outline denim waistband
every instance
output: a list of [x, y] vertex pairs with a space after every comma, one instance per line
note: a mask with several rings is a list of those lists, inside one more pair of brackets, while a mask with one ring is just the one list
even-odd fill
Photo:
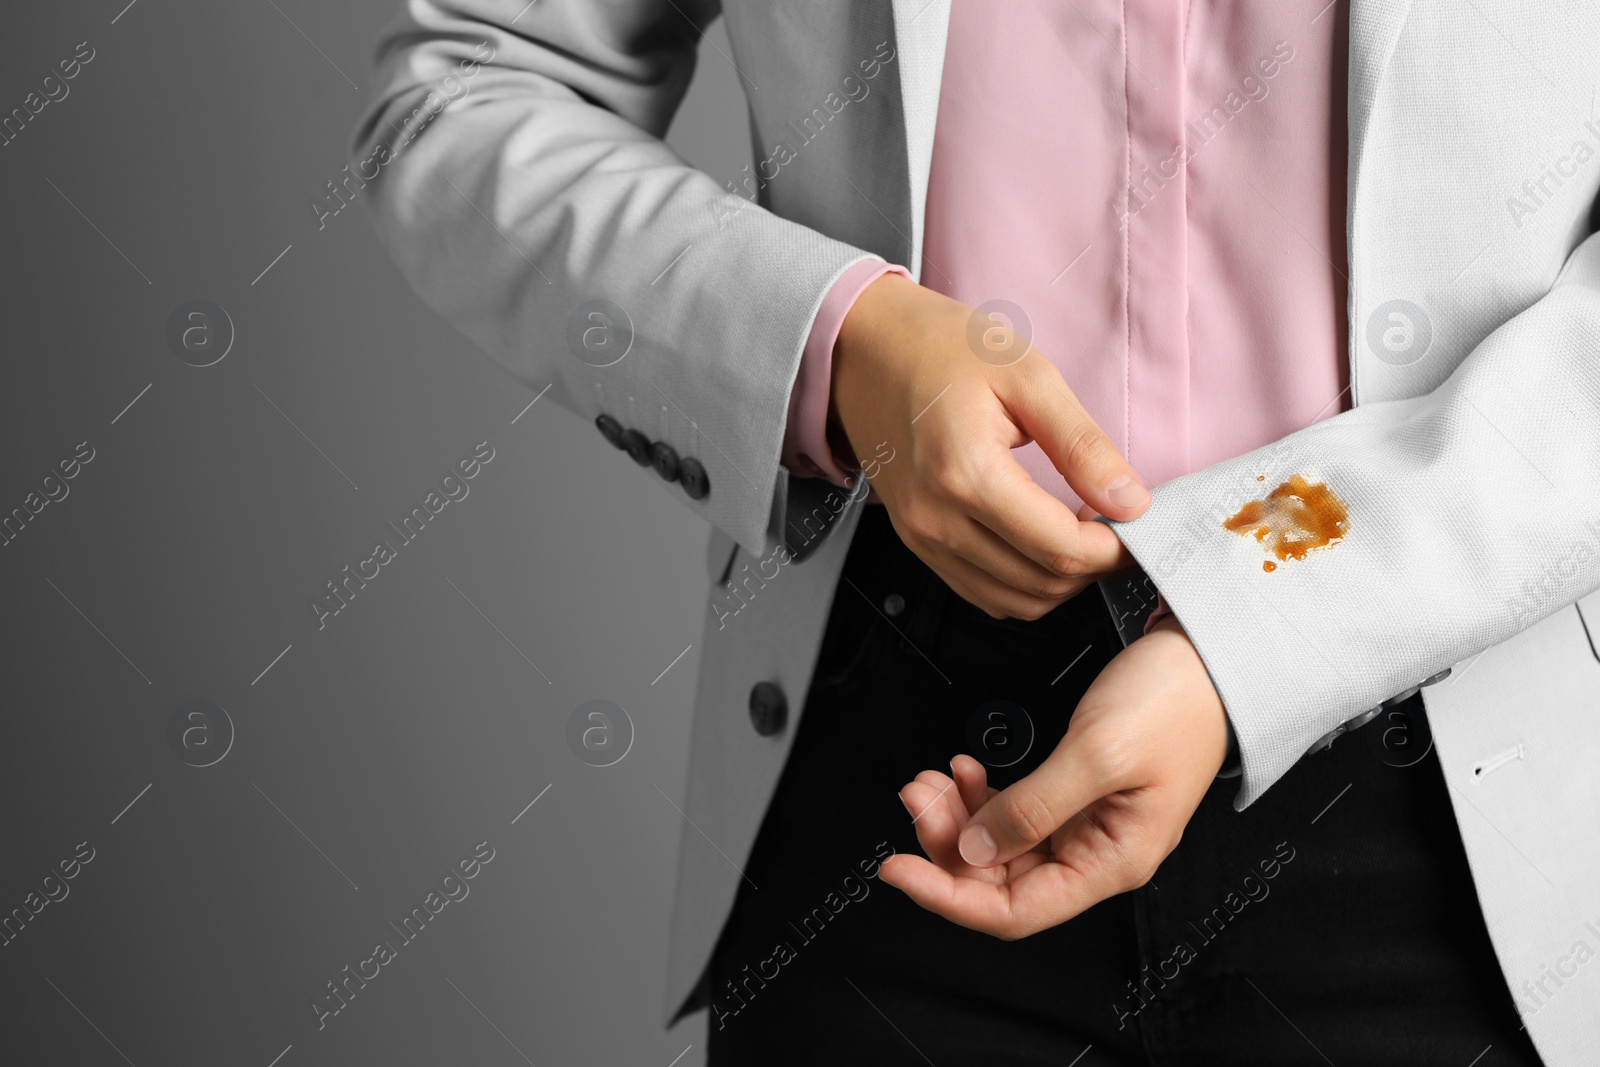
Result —
[[996, 619], [959, 596], [899, 538], [883, 505], [868, 504], [855, 532], [841, 579], [840, 596], [864, 596], [913, 643], [933, 642], [944, 628], [998, 627], [1025, 639], [1075, 635], [1088, 631], [1114, 639], [1116, 631], [1102, 596], [1093, 584], [1038, 620]]

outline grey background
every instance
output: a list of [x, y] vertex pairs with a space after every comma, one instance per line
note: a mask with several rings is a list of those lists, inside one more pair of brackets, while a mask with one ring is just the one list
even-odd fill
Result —
[[[96, 856], [0, 953], [5, 1059], [38, 1064], [657, 1064], [701, 1064], [705, 1015], [664, 1031], [665, 936], [682, 818], [665, 798], [682, 794], [697, 648], [704, 612], [706, 526], [579, 419], [516, 384], [414, 300], [354, 208], [318, 224], [307, 203], [346, 165], [348, 135], [368, 94], [371, 44], [398, 0], [99, 1], [12, 7], [0, 37], [0, 114], [9, 114], [83, 40], [96, 56], [0, 155], [5, 274], [0, 514], [8, 513], [84, 440], [96, 455], [0, 554], [5, 629], [0, 915], [10, 914], [85, 840]], [[725, 181], [749, 159], [744, 101], [728, 60], [708, 48], [671, 140], [688, 159]], [[482, 439], [497, 453], [470, 485], [320, 632], [306, 602], [376, 542]], [[496, 852], [469, 887], [320, 1031], [309, 1000], [372, 949], [451, 867], [486, 839]], [[587, 767], [566, 746], [568, 714], [595, 697], [620, 703], [636, 727], [633, 749], [614, 767]], [[181, 363], [165, 343], [168, 314], [196, 297], [222, 305], [238, 332], [227, 358], [205, 369]], [[237, 731], [225, 759], [198, 769], [167, 745], [168, 717], [193, 698], [220, 703]]]

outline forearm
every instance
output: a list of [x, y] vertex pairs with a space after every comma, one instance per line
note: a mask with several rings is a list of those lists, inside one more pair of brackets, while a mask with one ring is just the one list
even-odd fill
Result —
[[493, 58], [475, 74], [470, 94], [443, 109], [388, 162], [363, 197], [392, 256], [423, 299], [517, 378], [591, 420], [603, 415], [696, 459], [708, 473], [709, 493], [687, 502], [754, 552], [765, 550], [771, 519], [781, 518], [779, 457], [789, 397], [804, 344], [824, 292], [864, 252], [777, 216], [730, 193], [680, 159], [661, 139], [693, 66], [693, 30], [671, 5], [640, 0], [574, 19], [535, 6], [510, 27], [495, 21], [514, 14], [490, 3], [413, 3], [385, 40], [378, 98], [358, 136], [359, 151], [392, 136], [476, 39], [491, 43]]
[[[1275, 444], [1160, 487], [1146, 516], [1116, 528], [1181, 619], [1210, 670], [1239, 736], [1245, 772], [1238, 805], [1248, 805], [1327, 732], [1451, 665], [1507, 638], [1600, 585], [1600, 242], [1590, 239], [1575, 253], [1558, 283], [1544, 299], [1488, 337], [1435, 392], [1414, 400], [1372, 404], [1309, 427]], [[1298, 558], [1270, 556], [1255, 538], [1225, 529], [1225, 520], [1296, 473], [1333, 491], [1348, 509], [1347, 528], [1334, 543]]]

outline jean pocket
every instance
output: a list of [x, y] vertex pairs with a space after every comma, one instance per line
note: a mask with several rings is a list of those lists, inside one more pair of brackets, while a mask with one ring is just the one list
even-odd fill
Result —
[[867, 612], [837, 611], [829, 622], [812, 676], [811, 693], [836, 693], [855, 685], [870, 674], [881, 661], [888, 645], [887, 628], [880, 619], [870, 618]]

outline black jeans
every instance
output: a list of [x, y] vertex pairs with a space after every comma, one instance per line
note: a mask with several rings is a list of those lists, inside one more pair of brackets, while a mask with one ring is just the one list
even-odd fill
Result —
[[1010, 943], [954, 926], [874, 878], [881, 857], [918, 848], [897, 790], [919, 772], [967, 751], [990, 764], [990, 783], [1003, 787], [1033, 768], [1057, 742], [1083, 689], [1120, 647], [1097, 589], [1091, 589], [1037, 622], [995, 621], [959, 599], [897, 540], [880, 507], [869, 507], [850, 551], [799, 731], [711, 966], [710, 1064], [841, 1064], [1284, 1065], [1505, 1067], [1540, 1063], [1502, 982], [1419, 703], [1341, 739], [1329, 750], [1306, 758], [1246, 812], [1231, 809], [1238, 780], [1219, 780], [1206, 795], [1178, 847], [1142, 889], [1107, 900], [1059, 927]]

